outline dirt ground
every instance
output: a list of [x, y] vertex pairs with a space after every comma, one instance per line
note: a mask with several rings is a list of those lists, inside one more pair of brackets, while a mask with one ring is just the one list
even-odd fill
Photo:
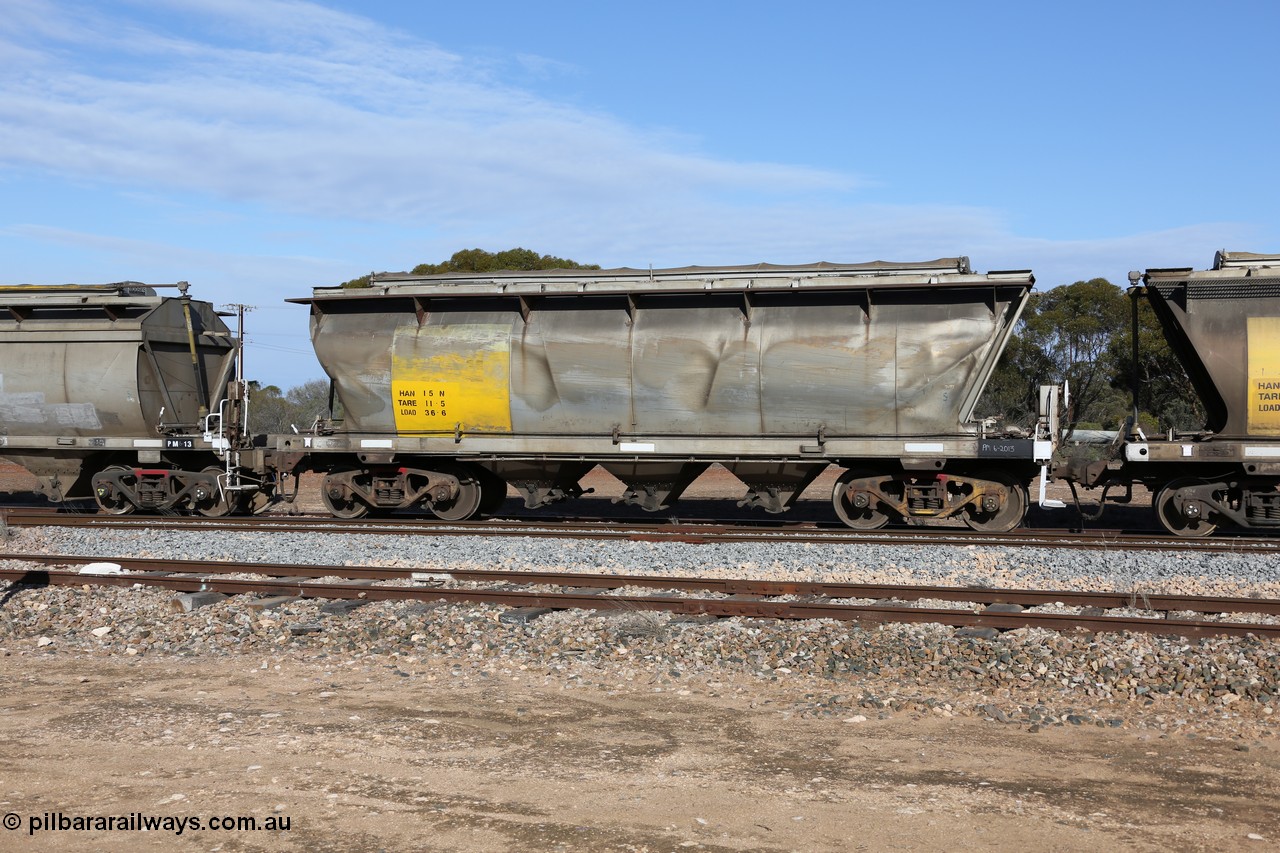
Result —
[[458, 675], [428, 662], [343, 666], [248, 658], [119, 660], [12, 654], [0, 658], [0, 812], [5, 815], [0, 848], [27, 850], [177, 848], [176, 829], [29, 832], [32, 822], [139, 813], [163, 818], [240, 816], [289, 821], [289, 831], [185, 829], [183, 847], [217, 851], [282, 850], [568, 851], [1127, 850], [1131, 851], [1269, 849], [1280, 837], [1280, 753], [1271, 739], [1245, 744], [1100, 728], [1050, 728], [1040, 731], [971, 718], [898, 713], [887, 719], [799, 718], [792, 709], [817, 685], [704, 682], [679, 686], [632, 683], [613, 689], [530, 672]]

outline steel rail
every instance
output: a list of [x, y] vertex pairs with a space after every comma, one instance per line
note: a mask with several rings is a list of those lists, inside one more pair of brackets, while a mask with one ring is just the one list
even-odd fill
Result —
[[[937, 623], [958, 627], [1081, 629], [1092, 631], [1129, 631], [1197, 637], [1215, 635], [1280, 637], [1280, 624], [1164, 618], [909, 607], [888, 600], [866, 605], [837, 603], [815, 593], [776, 592], [766, 585], [763, 592], [739, 592], [728, 598], [700, 598], [663, 595], [622, 595], [580, 589], [609, 583], [611, 589], [640, 585], [674, 589], [673, 580], [702, 585], [716, 581], [646, 577], [480, 571], [430, 573], [437, 578], [461, 579], [460, 574], [479, 575], [485, 580], [536, 586], [558, 581], [578, 587], [567, 592], [524, 591], [508, 588], [471, 588], [374, 586], [369, 578], [322, 582], [310, 578], [354, 574], [353, 567], [278, 566], [272, 570], [289, 571], [291, 576], [266, 579], [233, 579], [219, 576], [234, 572], [256, 572], [264, 566], [226, 563], [219, 572], [148, 571], [101, 575], [70, 570], [0, 567], [0, 578], [9, 578], [14, 586], [147, 585], [182, 591], [214, 591], [229, 594], [250, 593], [306, 597], [467, 602], [518, 607], [601, 610], [654, 610], [681, 614], [787, 619], [830, 619], [876, 623], [898, 622]], [[1128, 595], [1048, 591], [815, 584], [841, 593], [880, 591], [893, 592], [892, 598], [941, 598], [939, 592], [949, 593], [951, 600], [1000, 601], [1008, 594], [1041, 598], [1040, 603], [1089, 600], [1092, 606], [1109, 599], [1111, 607], [1134, 607]], [[1202, 605], [1208, 612], [1246, 612], [1235, 607], [1266, 613], [1280, 612], [1280, 601], [1220, 598]], [[1145, 605], [1167, 604], [1169, 609], [1193, 610], [1185, 596], [1141, 597]], [[801, 593], [812, 597], [803, 601], [768, 601], [761, 596]], [[775, 589], [810, 586], [804, 583], [782, 582]], [[197, 568], [196, 564], [171, 563], [175, 567]]]
[[73, 566], [104, 562], [114, 563], [131, 571], [218, 574], [245, 573], [281, 577], [340, 577], [363, 580], [424, 580], [571, 586], [610, 589], [638, 587], [766, 596], [800, 595], [839, 599], [930, 599], [997, 604], [1015, 604], [1030, 607], [1054, 604], [1110, 609], [1126, 607], [1144, 610], [1209, 613], [1258, 613], [1280, 616], [1280, 600], [1240, 597], [1175, 595], [1149, 592], [1051, 590], [900, 584], [874, 584], [820, 581], [783, 581], [737, 578], [482, 569], [444, 569], [292, 564], [121, 557], [93, 557], [78, 555], [0, 553], [0, 561], [28, 562], [48, 566]]
[[0, 519], [11, 526], [69, 526], [114, 529], [165, 529], [246, 532], [311, 532], [398, 535], [464, 536], [469, 535], [679, 542], [689, 544], [796, 541], [819, 544], [875, 544], [894, 545], [1076, 548], [1207, 553], [1280, 554], [1280, 538], [1242, 537], [1190, 539], [1154, 534], [1139, 534], [1110, 531], [1077, 532], [1052, 529], [1023, 529], [1001, 534], [926, 526], [868, 532], [798, 523], [784, 526], [680, 522], [639, 524], [630, 520], [621, 522], [604, 519], [591, 522], [531, 519], [453, 522], [407, 517], [370, 519], [357, 522], [322, 516], [269, 515], [231, 518], [202, 518], [190, 516], [103, 516], [24, 510], [0, 510]]

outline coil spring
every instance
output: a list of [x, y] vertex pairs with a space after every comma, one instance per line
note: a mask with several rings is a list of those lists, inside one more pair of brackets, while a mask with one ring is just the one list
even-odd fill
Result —
[[1246, 516], [1252, 520], [1259, 521], [1280, 522], [1280, 497], [1266, 496], [1268, 497], [1254, 496], [1253, 500], [1249, 501], [1246, 510]]
[[155, 482], [144, 480], [137, 487], [136, 492], [139, 502], [143, 505], [148, 505], [157, 504], [163, 501], [167, 498], [167, 490], [162, 482]]

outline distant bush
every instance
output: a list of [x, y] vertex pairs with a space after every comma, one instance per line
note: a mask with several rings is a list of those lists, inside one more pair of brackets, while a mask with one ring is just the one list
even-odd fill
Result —
[[[572, 260], [549, 255], [541, 255], [531, 250], [518, 247], [493, 254], [479, 248], [456, 251], [449, 260], [434, 264], [419, 264], [412, 269], [413, 275], [431, 275], [449, 273], [492, 272], [507, 270], [530, 271], [556, 269], [600, 269], [599, 265], [580, 264]], [[371, 280], [369, 274], [341, 283], [342, 288], [357, 288], [370, 286]]]
[[273, 385], [261, 386], [255, 382], [250, 381], [249, 425], [251, 434], [267, 434], [291, 433], [295, 426], [299, 432], [306, 432], [318, 417], [324, 417], [328, 415], [329, 381], [316, 379], [292, 388], [285, 392]]

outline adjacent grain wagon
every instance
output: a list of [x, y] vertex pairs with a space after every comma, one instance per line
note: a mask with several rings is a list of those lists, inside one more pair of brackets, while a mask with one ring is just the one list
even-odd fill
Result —
[[[215, 514], [231, 511], [217, 480], [226, 473], [213, 442], [205, 434], [218, 420], [236, 364], [239, 344], [210, 303], [189, 299], [186, 284], [146, 286], [133, 281], [104, 285], [0, 286], [0, 457], [23, 466], [37, 477], [39, 490], [52, 501], [95, 496], [107, 512], [188, 507]], [[181, 296], [158, 296], [157, 287], [180, 288]]]
[[1202, 431], [1148, 437], [1131, 422], [1118, 444], [1117, 459], [1061, 468], [1058, 475], [1090, 487], [1143, 484], [1154, 493], [1153, 504], [1159, 521], [1168, 531], [1181, 536], [1208, 536], [1221, 525], [1263, 529], [1280, 529], [1280, 255], [1218, 252], [1212, 269], [1161, 268], [1131, 273], [1130, 297], [1150, 303], [1170, 347], [1185, 369], [1208, 415]]

